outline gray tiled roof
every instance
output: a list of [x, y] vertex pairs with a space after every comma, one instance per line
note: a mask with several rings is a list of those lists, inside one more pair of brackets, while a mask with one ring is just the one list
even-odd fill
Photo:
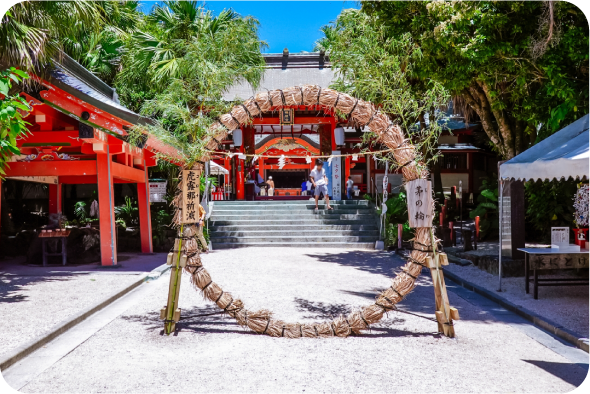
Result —
[[74, 60], [64, 53], [59, 60], [54, 63], [56, 67], [50, 72], [49, 82], [68, 93], [110, 114], [133, 124], [152, 124], [151, 120], [137, 114], [120, 104], [115, 90], [109, 86]]
[[222, 98], [229, 100], [239, 99], [244, 100], [261, 91], [278, 89], [305, 84], [315, 84], [325, 88], [329, 87], [335, 77], [327, 58], [319, 53], [306, 53], [304, 54], [290, 54], [286, 56], [283, 54], [267, 54], [263, 55], [267, 65], [267, 69], [264, 75], [259, 88], [255, 91], [249, 83], [243, 82], [232, 87]]

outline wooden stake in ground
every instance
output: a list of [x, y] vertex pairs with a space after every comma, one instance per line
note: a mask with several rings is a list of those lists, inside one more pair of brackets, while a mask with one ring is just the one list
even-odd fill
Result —
[[184, 224], [190, 224], [198, 222], [199, 213], [200, 189], [200, 170], [182, 170], [182, 202], [181, 223], [179, 237], [175, 241], [174, 247], [172, 252], [168, 254], [167, 264], [172, 265], [170, 279], [168, 299], [166, 307], [161, 310], [160, 317], [165, 321], [165, 333], [168, 335], [175, 330], [175, 324], [179, 321], [181, 310], [178, 306], [178, 301], [183, 268], [186, 267], [187, 259], [187, 255], [182, 253], [182, 246]]
[[434, 288], [436, 309], [435, 315], [438, 323], [439, 332], [443, 333], [446, 336], [451, 338], [455, 336], [453, 323], [453, 320], [459, 320], [459, 314], [457, 309], [450, 306], [442, 269], [441, 265], [448, 265], [448, 260], [445, 253], [436, 253], [431, 257], [427, 257], [427, 263], [430, 269]]
[[171, 271], [167, 304], [160, 312], [160, 317], [165, 323], [165, 333], [168, 335], [175, 330], [175, 324], [179, 321], [181, 310], [178, 306], [179, 293], [182, 275], [182, 269], [186, 266], [187, 260], [187, 256], [181, 253], [182, 239], [176, 239], [175, 241], [174, 250], [168, 254], [167, 261], [167, 265], [172, 265]]

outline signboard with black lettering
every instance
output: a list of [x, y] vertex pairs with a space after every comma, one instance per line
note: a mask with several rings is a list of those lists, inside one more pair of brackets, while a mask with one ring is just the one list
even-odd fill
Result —
[[182, 170], [182, 190], [183, 194], [182, 215], [182, 223], [197, 223], [199, 216], [200, 188], [200, 170]]
[[431, 227], [433, 219], [433, 209], [431, 184], [428, 180], [422, 179], [418, 179], [409, 182], [406, 184], [409, 219], [409, 226], [412, 228]]
[[283, 125], [293, 125], [294, 123], [294, 109], [292, 108], [282, 108], [279, 110], [280, 124]]

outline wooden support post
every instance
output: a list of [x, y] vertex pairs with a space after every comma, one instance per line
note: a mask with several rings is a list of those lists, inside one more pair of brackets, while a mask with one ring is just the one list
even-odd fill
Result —
[[167, 304], [160, 312], [160, 318], [165, 321], [165, 333], [168, 335], [174, 331], [176, 323], [180, 320], [181, 309], [178, 306], [179, 296], [182, 274], [182, 269], [187, 265], [187, 255], [181, 254], [182, 243], [182, 239], [176, 239], [175, 242], [173, 251], [167, 255], [167, 265], [172, 265], [171, 271]]
[[49, 213], [62, 213], [62, 185], [59, 181], [59, 176], [58, 179], [58, 184], [49, 184]]
[[112, 156], [108, 152], [109, 147], [107, 144], [107, 153], [97, 153], [98, 188], [100, 224], [100, 236], [101, 264], [104, 266], [117, 266], [116, 229], [114, 210], [114, 193], [112, 167]]
[[446, 336], [451, 338], [455, 336], [453, 320], [459, 320], [459, 314], [457, 309], [450, 307], [444, 279], [444, 275], [441, 266], [444, 265], [448, 265], [448, 259], [445, 253], [437, 253], [432, 257], [427, 257], [427, 264], [430, 269], [434, 288], [436, 309], [435, 315], [438, 323], [438, 330]]
[[138, 203], [140, 227], [141, 249], [142, 253], [153, 253], [151, 220], [150, 205], [149, 183], [147, 167], [143, 159], [145, 171], [145, 182], [141, 183], [137, 183]]

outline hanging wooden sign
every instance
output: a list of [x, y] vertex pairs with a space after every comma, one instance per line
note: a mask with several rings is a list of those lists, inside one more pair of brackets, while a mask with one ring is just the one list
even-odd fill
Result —
[[280, 124], [283, 125], [293, 125], [294, 123], [294, 109], [292, 108], [282, 108], [279, 110]]
[[197, 223], [199, 218], [200, 187], [200, 170], [182, 170], [182, 190], [183, 194], [182, 217], [182, 223]]
[[409, 220], [410, 228], [430, 227], [432, 226], [433, 216], [433, 209], [431, 183], [427, 180], [423, 179], [419, 179], [408, 182], [406, 185]]

